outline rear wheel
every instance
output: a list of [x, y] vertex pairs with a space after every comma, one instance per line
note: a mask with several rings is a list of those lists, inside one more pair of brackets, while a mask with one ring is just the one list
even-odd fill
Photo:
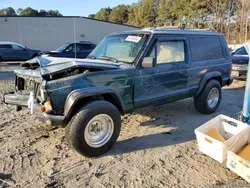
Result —
[[71, 147], [79, 153], [88, 157], [94, 157], [102, 154], [109, 150], [113, 145], [116, 141], [119, 135], [121, 126], [121, 121], [120, 114], [116, 107], [112, 104], [108, 102], [104, 101], [94, 101], [81, 108], [78, 112], [72, 119], [66, 127], [66, 137], [68, 142]]
[[208, 114], [215, 112], [219, 105], [221, 101], [221, 87], [220, 83], [216, 80], [210, 80], [205, 86], [200, 94], [194, 98], [194, 104], [197, 111], [201, 113]]

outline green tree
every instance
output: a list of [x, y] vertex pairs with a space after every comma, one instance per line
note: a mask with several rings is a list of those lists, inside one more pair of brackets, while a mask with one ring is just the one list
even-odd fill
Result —
[[20, 16], [39, 16], [38, 11], [34, 9], [30, 8], [32, 7], [28, 7], [24, 9], [23, 9], [20, 14]]
[[62, 16], [62, 14], [57, 10], [51, 10], [47, 11], [47, 16]]
[[138, 13], [138, 4], [134, 4], [136, 3], [132, 4], [132, 5], [128, 7], [128, 19], [127, 24], [136, 26], [136, 22]]
[[206, 23], [208, 19], [209, 14], [209, 10], [207, 4], [209, 0], [201, 0], [203, 1], [197, 0], [189, 0], [187, 8], [184, 15], [184, 20], [182, 21], [186, 22], [187, 26], [187, 27], [196, 28], [203, 28], [207, 25]]
[[23, 10], [22, 8], [18, 8], [16, 11], [16, 12], [19, 16]]
[[152, 0], [145, 0], [141, 2], [138, 9], [138, 19], [136, 21], [136, 25], [140, 27], [151, 27], [156, 26], [156, 17], [157, 15], [154, 9], [153, 8], [153, 3], [156, 1]]
[[95, 14], [90, 14], [89, 13], [88, 18], [93, 18], [91, 19], [95, 18]]
[[101, 8], [96, 14], [94, 18], [100, 20], [108, 21], [109, 19], [109, 17], [111, 13], [112, 9], [108, 7], [109, 8]]
[[16, 11], [11, 7], [7, 7], [9, 8], [1, 9], [0, 11], [0, 15], [2, 16], [6, 16], [4, 15], [9, 16], [15, 16], [16, 15]]
[[38, 16], [47, 16], [47, 11], [46, 11], [43, 9], [41, 9], [38, 14], [40, 15]]
[[167, 20], [167, 13], [168, 15], [166, 4], [166, 0], [161, 0], [159, 5], [158, 14], [157, 19], [156, 17], [157, 26], [164, 26]]
[[119, 23], [126, 23], [128, 20], [128, 6], [124, 5], [119, 5], [115, 7], [112, 10], [111, 14], [109, 16], [109, 21]]

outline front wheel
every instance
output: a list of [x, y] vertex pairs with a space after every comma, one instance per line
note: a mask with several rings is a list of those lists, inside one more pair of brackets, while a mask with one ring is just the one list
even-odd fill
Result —
[[197, 111], [204, 114], [210, 114], [216, 111], [221, 101], [221, 87], [220, 83], [216, 80], [210, 80], [204, 87], [202, 91], [199, 95], [194, 98], [194, 104]]
[[108, 102], [104, 101], [93, 101], [81, 108], [78, 112], [72, 119], [66, 127], [66, 137], [68, 142], [71, 147], [79, 153], [88, 157], [94, 157], [102, 154], [109, 150], [113, 145], [116, 141], [119, 135], [121, 126], [121, 121], [120, 114], [116, 107], [112, 104]]

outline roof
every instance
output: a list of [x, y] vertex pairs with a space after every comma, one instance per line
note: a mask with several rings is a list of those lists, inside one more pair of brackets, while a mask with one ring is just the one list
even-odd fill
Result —
[[77, 42], [67, 42], [63, 44], [94, 44], [92, 42], [88, 41], [79, 41]]
[[3, 44], [6, 45], [6, 44], [9, 45], [18, 45], [24, 47], [24, 46], [20, 44], [15, 42], [5, 41], [0, 41], [0, 44], [3, 45]]
[[139, 29], [141, 28], [134, 26], [126, 24], [117, 23], [108, 21], [100, 20], [92, 18], [81, 16], [2, 16], [1, 14], [0, 18], [3, 17], [3, 18], [7, 17], [7, 18], [11, 17], [18, 18], [47, 18], [45, 19], [50, 18], [67, 18], [65, 19], [70, 18], [80, 18], [87, 19], [95, 21], [103, 22], [113, 24], [120, 25], [124, 26], [131, 27]]
[[143, 29], [139, 30], [125, 31], [122, 33], [141, 33], [164, 34], [186, 34], [195, 35], [199, 34], [204, 35], [221, 35], [221, 34], [214, 30], [210, 29], [176, 29], [170, 28], [172, 29], [164, 28], [153, 28], [151, 29]]

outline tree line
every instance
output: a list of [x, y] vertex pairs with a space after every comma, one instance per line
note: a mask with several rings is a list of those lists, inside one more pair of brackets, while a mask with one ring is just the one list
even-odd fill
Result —
[[7, 7], [9, 8], [1, 9], [0, 10], [0, 16], [31, 16], [62, 16], [62, 14], [57, 10], [49, 10], [47, 11], [43, 9], [37, 10], [30, 7], [24, 8], [25, 9], [19, 8], [16, 10], [11, 7]]
[[231, 43], [243, 43], [246, 39], [250, 39], [249, 24], [246, 18], [250, 13], [250, 0], [173, 0], [141, 0], [130, 5], [119, 5], [112, 8], [102, 8], [95, 14], [91, 14], [87, 17], [102, 20], [131, 25], [143, 28], [151, 27], [180, 26], [184, 23], [186, 28], [196, 28], [200, 29], [207, 28], [214, 29], [226, 36], [227, 40]]

